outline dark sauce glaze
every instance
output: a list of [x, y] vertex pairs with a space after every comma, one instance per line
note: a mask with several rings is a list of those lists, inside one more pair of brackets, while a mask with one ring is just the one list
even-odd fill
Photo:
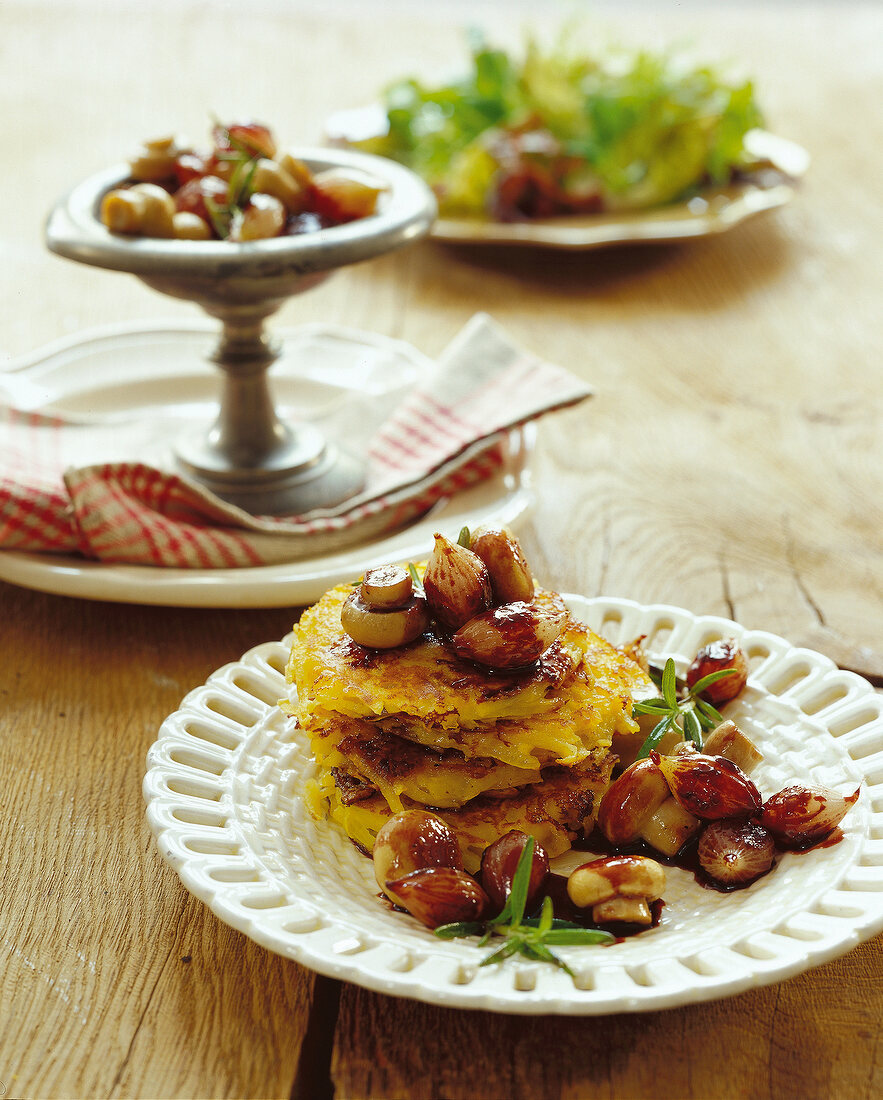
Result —
[[[563, 876], [551, 873], [547, 877], [540, 894], [551, 897], [555, 919], [568, 921], [588, 930], [609, 932], [617, 943], [659, 925], [664, 904], [661, 898], [650, 903], [652, 922], [650, 926], [619, 922], [602, 925], [592, 921], [589, 910], [575, 906], [568, 895], [566, 887], [567, 881]], [[408, 914], [407, 909], [393, 902], [382, 892], [378, 892], [376, 896], [388, 911]], [[539, 918], [541, 910], [541, 905], [526, 916]]]
[[557, 640], [535, 660], [524, 665], [511, 668], [490, 668], [478, 664], [458, 653], [455, 659], [465, 672], [457, 681], [458, 686], [471, 686], [480, 689], [483, 698], [490, 699], [515, 694], [525, 689], [533, 683], [544, 683], [555, 684], [563, 681], [573, 668], [573, 661]]
[[824, 849], [834, 846], [844, 839], [843, 831], [838, 825], [831, 833], [819, 840], [802, 845], [797, 843], [786, 844], [777, 840], [777, 846], [784, 850], [797, 854], [801, 854], [818, 849]]
[[330, 647], [330, 651], [346, 662], [351, 668], [370, 668], [377, 665], [382, 651], [365, 647], [357, 643], [348, 636], [344, 636], [333, 643]]
[[403, 913], [407, 914], [408, 912], [404, 907], [394, 903], [391, 900], [384, 892], [379, 892], [375, 895], [389, 911]]
[[345, 634], [330, 644], [327, 652], [347, 667], [354, 669], [372, 669], [381, 667], [394, 655], [415, 646], [426, 646], [434, 649], [437, 663], [453, 670], [456, 675], [450, 685], [460, 691], [474, 690], [484, 700], [502, 698], [519, 693], [534, 684], [561, 685], [574, 671], [574, 663], [568, 651], [557, 641], [547, 648], [536, 660], [515, 668], [488, 668], [457, 654], [448, 638], [430, 628], [411, 643], [388, 650], [370, 648], [361, 645]]
[[[722, 893], [730, 893], [751, 885], [759, 879], [754, 879], [745, 883], [722, 883], [710, 877], [703, 869], [698, 858], [698, 835], [692, 838], [673, 856], [667, 857], [643, 841], [637, 841], [629, 845], [613, 846], [599, 830], [595, 829], [588, 838], [578, 839], [573, 845], [574, 849], [594, 854], [598, 857], [616, 855], [636, 855], [645, 856], [663, 865], [678, 868], [692, 874], [697, 883], [705, 888]], [[770, 870], [776, 866], [774, 862]]]
[[[722, 883], [710, 877], [701, 866], [698, 856], [699, 834], [687, 842], [674, 856], [667, 857], [641, 840], [628, 845], [614, 846], [597, 827], [588, 837], [579, 838], [571, 845], [574, 850], [587, 852], [597, 857], [617, 855], [642, 855], [666, 866], [676, 867], [692, 874], [696, 882], [702, 887], [722, 893], [729, 893], [749, 887], [775, 869], [775, 860], [768, 871], [745, 883]], [[837, 826], [827, 837], [806, 846], [785, 849], [798, 854], [820, 848], [832, 847], [843, 839], [842, 830]], [[777, 848], [783, 849], [783, 845], [777, 843]]]
[[[775, 862], [767, 872], [746, 883], [725, 884], [712, 879], [701, 866], [698, 859], [698, 838], [692, 838], [675, 856], [667, 857], [642, 841], [626, 846], [613, 846], [599, 830], [595, 829], [588, 837], [577, 838], [572, 845], [573, 851], [582, 851], [595, 858], [617, 855], [633, 855], [646, 856], [664, 865], [688, 871], [702, 887], [724, 893], [729, 893], [749, 887], [775, 869]], [[549, 873], [541, 891], [541, 896], [548, 895], [552, 900], [555, 917], [572, 922], [588, 929], [602, 928], [617, 937], [617, 942], [646, 930], [646, 925], [598, 925], [591, 920], [588, 910], [579, 908], [571, 901], [566, 888], [567, 879], [561, 875]], [[786, 849], [794, 854], [804, 854], [813, 850], [833, 847], [845, 838], [839, 825], [826, 837], [810, 845]], [[659, 923], [664, 903], [661, 898], [650, 904], [653, 921], [651, 927], [656, 927]], [[406, 912], [402, 907], [392, 904], [383, 892], [377, 896], [392, 910]], [[366, 857], [371, 858], [371, 853], [355, 841], [350, 841]], [[540, 906], [528, 916], [539, 916]]]

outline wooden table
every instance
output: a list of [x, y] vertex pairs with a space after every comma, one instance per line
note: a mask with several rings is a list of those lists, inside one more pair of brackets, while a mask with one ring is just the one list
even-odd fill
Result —
[[[811, 148], [815, 164], [793, 205], [712, 241], [580, 255], [458, 249], [431, 244], [346, 272], [285, 308], [285, 324], [321, 318], [404, 338], [433, 355], [479, 307], [489, 310], [520, 341], [595, 383], [595, 401], [543, 423], [534, 464], [537, 501], [522, 538], [539, 577], [563, 589], [620, 595], [727, 615], [817, 649], [881, 682], [883, 676], [882, 397], [879, 333], [883, 75], [880, 9], [870, 4], [638, 4], [599, 9], [626, 38], [651, 44], [691, 37], [708, 56], [738, 56], [756, 76], [772, 127]], [[145, 754], [163, 718], [215, 668], [288, 629], [299, 609], [220, 611], [92, 603], [0, 585], [0, 771], [6, 782], [0, 819], [0, 1095], [12, 1097], [256, 1097], [535, 1098], [869, 1098], [883, 1091], [881, 938], [801, 977], [728, 1000], [639, 1016], [527, 1019], [439, 1009], [326, 980], [257, 946], [216, 919], [162, 862], [144, 820], [140, 789]], [[73, 181], [119, 158], [135, 139], [174, 127], [201, 136], [209, 113], [265, 117], [289, 141], [315, 141], [328, 110], [365, 101], [385, 81], [410, 69], [444, 71], [461, 52], [461, 25], [477, 19], [514, 44], [528, 6], [456, 3], [288, 5], [44, 3], [8, 0], [0, 14], [6, 195], [0, 243], [0, 349], [11, 356], [106, 321], [191, 317], [191, 308], [154, 295], [134, 280], [65, 263], [42, 250], [41, 223], [52, 201]]]

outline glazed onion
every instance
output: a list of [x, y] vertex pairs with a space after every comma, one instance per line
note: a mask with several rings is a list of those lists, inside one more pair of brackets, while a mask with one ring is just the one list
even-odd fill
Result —
[[701, 694], [716, 706], [731, 700], [742, 691], [747, 681], [749, 666], [747, 657], [734, 638], [712, 642], [700, 650], [687, 671], [686, 678], [687, 685], [691, 688], [702, 679], [710, 674], [728, 669], [732, 671], [730, 675], [722, 677], [705, 688]]
[[653, 751], [650, 757], [663, 773], [673, 796], [687, 812], [702, 820], [708, 821], [731, 817], [748, 817], [760, 810], [762, 801], [757, 787], [735, 764], [725, 758], [696, 754], [675, 757], [661, 756]]
[[414, 871], [397, 880], [390, 881], [385, 884], [386, 892], [423, 924], [430, 928], [435, 928], [447, 923], [478, 921], [489, 909], [488, 897], [480, 885], [469, 875], [462, 871], [446, 867], [432, 867]]
[[771, 869], [775, 856], [775, 845], [772, 835], [756, 820], [732, 820], [722, 819], [713, 822], [705, 828], [699, 841], [697, 852], [700, 864], [708, 876], [723, 885], [746, 885]]
[[428, 560], [423, 579], [424, 589], [430, 612], [446, 629], [456, 631], [476, 615], [486, 610], [491, 604], [491, 588], [488, 570], [482, 561], [470, 550], [436, 533], [433, 549]]
[[794, 785], [784, 789], [767, 800], [763, 807], [761, 819], [763, 824], [773, 835], [780, 846], [793, 848], [808, 847], [827, 837], [840, 822], [859, 796], [860, 787], [853, 794], [844, 796], [832, 790], [816, 786], [803, 787]]
[[[509, 895], [519, 859], [529, 839], [528, 834], [518, 830], [510, 830], [485, 849], [481, 858], [480, 873], [481, 882], [492, 904], [498, 910], [502, 909]], [[547, 853], [539, 844], [535, 844], [525, 907], [526, 912], [530, 912], [540, 895], [549, 871], [549, 861]]]
[[471, 536], [470, 548], [487, 566], [495, 603], [502, 604], [521, 601], [530, 602], [534, 595], [534, 581], [517, 539], [502, 528], [480, 528]]
[[639, 838], [646, 824], [671, 795], [665, 779], [657, 764], [646, 758], [633, 763], [607, 788], [600, 802], [597, 818], [598, 826], [611, 844], [622, 845], [631, 843]]
[[542, 612], [532, 605], [517, 601], [483, 613], [472, 618], [454, 634], [452, 641], [457, 654], [492, 668], [517, 668], [537, 660], [557, 639], [565, 627], [565, 615], [561, 613], [552, 614]]
[[442, 866], [458, 870], [462, 869], [462, 859], [459, 846], [452, 830], [442, 819], [426, 811], [413, 810], [396, 814], [384, 823], [377, 833], [372, 852], [375, 876], [379, 886], [388, 893], [387, 882], [401, 878], [416, 870]]

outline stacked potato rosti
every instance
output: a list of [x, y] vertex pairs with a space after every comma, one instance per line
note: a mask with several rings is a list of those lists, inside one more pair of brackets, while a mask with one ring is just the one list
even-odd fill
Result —
[[530, 607], [562, 624], [558, 637], [538, 658], [518, 668], [488, 668], [457, 652], [450, 634], [434, 622], [410, 644], [386, 649], [368, 648], [355, 642], [341, 626], [341, 612], [355, 589], [340, 584], [304, 613], [296, 628], [287, 679], [296, 689], [287, 708], [310, 737], [319, 772], [308, 788], [308, 803], [315, 816], [331, 816], [357, 844], [370, 852], [377, 831], [390, 816], [405, 809], [429, 807], [451, 825], [458, 839], [467, 871], [476, 869], [483, 849], [511, 828], [532, 834], [552, 857], [568, 849], [579, 832], [591, 829], [597, 804], [611, 777], [611, 737], [634, 732], [633, 692], [646, 689], [647, 680], [639, 666], [571, 616], [559, 595], [536, 589]]

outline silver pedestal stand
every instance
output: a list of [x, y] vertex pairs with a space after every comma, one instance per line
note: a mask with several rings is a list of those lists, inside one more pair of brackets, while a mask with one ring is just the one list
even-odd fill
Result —
[[121, 237], [108, 232], [96, 215], [103, 194], [126, 178], [126, 168], [117, 167], [87, 179], [58, 203], [47, 221], [46, 240], [51, 251], [78, 262], [133, 274], [158, 292], [192, 301], [222, 323], [222, 331], [211, 361], [224, 373], [217, 418], [203, 435], [179, 439], [174, 447], [178, 468], [222, 498], [254, 514], [296, 514], [337, 505], [359, 492], [364, 482], [364, 461], [330, 444], [314, 426], [282, 422], [276, 411], [266, 375], [280, 351], [265, 329], [265, 322], [288, 298], [316, 286], [341, 266], [370, 259], [419, 239], [429, 231], [435, 216], [435, 200], [426, 185], [409, 171], [392, 162], [360, 153], [309, 149], [293, 151], [315, 171], [333, 167], [355, 167], [386, 181], [378, 214], [344, 225], [301, 235], [247, 243], [203, 242]]

